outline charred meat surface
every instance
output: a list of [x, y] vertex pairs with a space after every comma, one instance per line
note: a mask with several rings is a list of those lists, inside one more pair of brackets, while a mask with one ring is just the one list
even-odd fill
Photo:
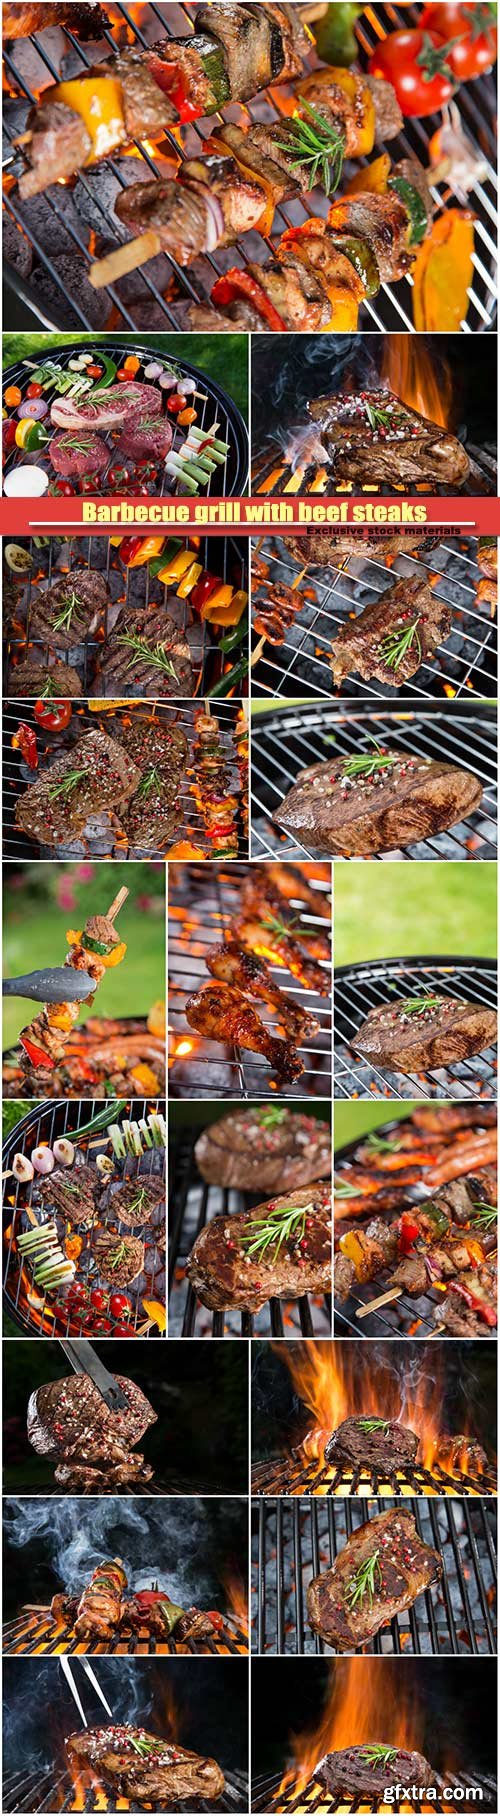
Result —
[[266, 1003], [279, 1022], [286, 1035], [299, 1043], [307, 1037], [318, 1033], [319, 1021], [286, 993], [274, 982], [270, 968], [257, 954], [249, 951], [238, 941], [227, 935], [224, 944], [211, 949], [206, 961], [208, 970], [218, 980], [235, 986]]
[[337, 1465], [350, 1464], [373, 1465], [377, 1468], [387, 1467], [392, 1470], [414, 1464], [417, 1455], [419, 1440], [414, 1432], [395, 1421], [368, 1415], [346, 1418], [332, 1435], [325, 1446], [325, 1462]]
[[374, 1065], [405, 1074], [430, 1070], [466, 1060], [485, 1051], [497, 1042], [497, 1019], [495, 1013], [483, 1005], [448, 996], [423, 994], [419, 998], [397, 999], [371, 1010], [352, 1042], [353, 1048]]
[[357, 1528], [329, 1570], [312, 1579], [307, 1589], [307, 1606], [310, 1625], [336, 1652], [349, 1652], [370, 1642], [378, 1631], [396, 1615], [411, 1607], [419, 1595], [440, 1579], [442, 1572], [441, 1553], [422, 1542], [412, 1512], [400, 1509], [380, 1514]]
[[213, 1801], [219, 1797], [224, 1789], [224, 1776], [216, 1761], [190, 1751], [139, 1728], [128, 1726], [109, 1726], [104, 1728], [79, 1731], [68, 1737], [66, 1744], [72, 1761], [80, 1770], [87, 1768], [102, 1780], [106, 1788], [135, 1802], [152, 1804], [153, 1808], [164, 1803], [176, 1803], [196, 1797]]
[[[324, 570], [331, 565], [335, 567], [343, 560], [350, 557], [362, 559], [392, 557], [407, 552], [412, 553], [428, 540], [427, 531], [402, 533], [364, 530], [350, 532], [343, 529], [336, 532], [319, 529], [309, 529], [305, 535], [286, 537], [286, 550], [302, 568], [306, 563]], [[439, 536], [430, 532], [433, 541], [439, 542]]]
[[451, 611], [448, 604], [439, 599], [424, 577], [414, 576], [399, 581], [362, 610], [354, 620], [349, 619], [335, 637], [331, 658], [334, 685], [340, 685], [345, 677], [354, 672], [369, 680], [374, 678], [397, 688], [410, 679], [446, 639], [451, 627]]
[[44, 1206], [52, 1207], [69, 1222], [76, 1226], [85, 1226], [91, 1224], [95, 1217], [97, 1197], [102, 1189], [101, 1180], [95, 1168], [75, 1165], [71, 1170], [59, 1168], [42, 1180], [38, 1187]]
[[366, 1799], [371, 1808], [383, 1806], [384, 1791], [395, 1785], [432, 1787], [436, 1774], [425, 1758], [420, 1753], [407, 1751], [377, 1743], [373, 1746], [354, 1747], [327, 1754], [315, 1768], [313, 1778], [323, 1786], [331, 1796], [348, 1798], [356, 1803]]
[[114, 1632], [121, 1620], [123, 1592], [127, 1585], [126, 1573], [119, 1558], [100, 1563], [94, 1570], [91, 1581], [83, 1591], [78, 1603], [75, 1622], [75, 1629], [80, 1639], [89, 1636], [93, 1638], [106, 1639], [113, 1637]]
[[115, 1192], [110, 1195], [109, 1207], [114, 1216], [130, 1228], [143, 1227], [150, 1223], [153, 1213], [159, 1206], [165, 1207], [165, 1187], [160, 1181], [150, 1181], [143, 1179], [140, 1175], [132, 1180], [128, 1180]]
[[82, 831], [93, 816], [126, 805], [140, 781], [139, 771], [119, 743], [101, 731], [97, 730], [87, 734], [51, 764], [26, 791], [16, 805], [15, 824], [35, 842], [55, 846], [70, 839]]
[[329, 1187], [315, 1185], [281, 1196], [260, 1205], [253, 1210], [213, 1218], [198, 1235], [187, 1265], [187, 1274], [191, 1284], [203, 1304], [215, 1310], [235, 1307], [255, 1313], [271, 1298], [295, 1300], [306, 1293], [329, 1293], [331, 1289], [331, 1199]]
[[303, 1073], [304, 1065], [291, 1041], [278, 1039], [270, 1033], [242, 992], [231, 986], [211, 982], [205, 984], [186, 999], [185, 1011], [188, 1024], [207, 1039], [232, 1045], [240, 1045], [248, 1050], [262, 1054], [272, 1067], [280, 1083], [293, 1081]]
[[54, 696], [64, 699], [82, 696], [82, 686], [77, 670], [68, 664], [56, 661], [49, 668], [35, 661], [29, 660], [12, 667], [10, 671], [8, 687], [9, 698], [21, 699], [45, 697], [49, 699]]
[[330, 1136], [328, 1126], [317, 1119], [272, 1104], [261, 1108], [251, 1107], [225, 1115], [203, 1131], [196, 1142], [195, 1156], [199, 1172], [207, 1183], [226, 1187], [235, 1187], [241, 1191], [297, 1191], [315, 1179], [329, 1174], [331, 1162]]
[[127, 1399], [127, 1407], [110, 1411], [91, 1377], [87, 1375], [73, 1375], [42, 1386], [30, 1396], [27, 1420], [28, 1438], [38, 1454], [57, 1458], [56, 1481], [70, 1491], [90, 1493], [96, 1488], [125, 1487], [135, 1479], [148, 1480], [152, 1472], [140, 1453], [133, 1455], [130, 1447], [135, 1446], [157, 1416], [146, 1397], [133, 1381], [117, 1375], [115, 1378]]
[[54, 25], [70, 24], [72, 32], [83, 38], [98, 37], [104, 23], [102, 9], [96, 0], [62, 0], [56, 0], [56, 5], [47, 0], [42, 4], [23, 4], [21, 0], [12, 0], [12, 4], [4, 0], [2, 11], [2, 37], [7, 40], [30, 36]]
[[362, 756], [336, 758], [304, 769], [280, 807], [272, 815], [273, 822], [289, 833], [297, 834], [315, 849], [335, 855], [368, 856], [405, 847], [439, 833], [463, 819], [481, 804], [482, 786], [475, 776], [458, 766], [396, 749], [392, 752], [385, 746], [373, 749], [366, 755], [364, 769]]
[[474, 1212], [484, 1205], [497, 1206], [497, 1172], [494, 1164], [482, 1168], [475, 1174], [471, 1174], [464, 1178], [458, 1178], [445, 1184], [440, 1190], [439, 1201], [449, 1209], [454, 1221], [459, 1224], [474, 1220]]
[[116, 692], [134, 697], [175, 698], [191, 697], [193, 688], [193, 673], [189, 646], [184, 635], [162, 607], [155, 607], [143, 612], [127, 608], [121, 614], [108, 640], [96, 689], [111, 698]]
[[337, 394], [318, 398], [308, 406], [310, 417], [318, 426], [328, 451], [332, 471], [336, 480], [370, 485], [383, 484], [398, 488], [413, 483], [427, 483], [430, 489], [444, 485], [460, 489], [468, 477], [469, 463], [465, 449], [456, 437], [406, 405], [392, 392], [382, 388], [372, 392]]
[[123, 1236], [109, 1229], [98, 1233], [95, 1239], [93, 1251], [101, 1277], [115, 1287], [127, 1286], [143, 1271], [145, 1253], [144, 1242], [134, 1236]]
[[34, 595], [31, 603], [29, 617], [29, 634], [48, 643], [50, 649], [73, 649], [93, 633], [102, 617], [109, 598], [109, 590], [105, 578], [99, 573], [82, 571], [70, 572], [56, 580], [50, 587]]

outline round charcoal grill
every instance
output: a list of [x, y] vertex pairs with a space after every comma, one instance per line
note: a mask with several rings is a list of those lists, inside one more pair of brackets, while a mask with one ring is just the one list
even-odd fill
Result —
[[[217, 465], [201, 495], [239, 497], [245, 490], [248, 472], [248, 439], [245, 424], [237, 407], [214, 380], [183, 358], [175, 356], [175, 365], [181, 376], [195, 379], [198, 396], [195, 400], [197, 411], [197, 427], [208, 433], [217, 421], [217, 436], [230, 444], [225, 465]], [[140, 360], [142, 369], [160, 356], [150, 347], [135, 340], [116, 340], [108, 335], [96, 342], [96, 351], [109, 356], [119, 369], [127, 357], [134, 353]], [[32, 364], [43, 364], [44, 358], [53, 357], [60, 369], [66, 371], [70, 361], [84, 351], [87, 341], [77, 340], [41, 354]], [[25, 398], [30, 371], [22, 360], [3, 370], [3, 386], [18, 386]], [[182, 491], [182, 484], [159, 464], [159, 481], [151, 487], [151, 496], [171, 496]], [[186, 428], [179, 428], [176, 417], [168, 417], [174, 432], [170, 453], [177, 452], [186, 439]], [[25, 463], [25, 453], [18, 449], [10, 453], [4, 469], [6, 473]], [[113, 466], [115, 445], [109, 432], [101, 431], [100, 436], [109, 449], [109, 467]], [[56, 478], [47, 455], [42, 453], [35, 463], [50, 473], [51, 480]], [[96, 480], [96, 494], [107, 497], [105, 474]], [[59, 394], [48, 386], [43, 395], [50, 406]], [[144, 380], [140, 372], [135, 375], [136, 382], [156, 382]], [[129, 465], [132, 470], [135, 463], [130, 459]], [[165, 355], [165, 367], [169, 363]]]
[[168, 1216], [169, 1238], [169, 1301], [168, 1324], [170, 1338], [181, 1337], [267, 1336], [284, 1337], [286, 1328], [288, 1336], [331, 1336], [331, 1299], [304, 1295], [295, 1301], [283, 1302], [273, 1297], [256, 1315], [234, 1309], [211, 1311], [200, 1302], [185, 1273], [186, 1262], [197, 1237], [214, 1216], [228, 1216], [262, 1204], [262, 1195], [207, 1185], [199, 1175], [194, 1156], [194, 1138], [181, 1136], [171, 1149], [169, 1173], [172, 1183]]
[[[91, 1325], [86, 1331], [76, 1312], [65, 1305], [65, 1292], [32, 1290], [32, 1269], [22, 1262], [17, 1246], [17, 1236], [32, 1225], [26, 1209], [31, 1206], [37, 1223], [56, 1221], [60, 1242], [64, 1242], [65, 1220], [62, 1214], [37, 1196], [36, 1187], [43, 1176], [37, 1175], [27, 1187], [12, 1177], [4, 1182], [3, 1221], [4, 1266], [3, 1287], [5, 1312], [24, 1335], [54, 1337], [54, 1329], [59, 1338], [92, 1335]], [[156, 1245], [165, 1238], [165, 1210], [162, 1201], [144, 1230], [130, 1231], [125, 1224], [119, 1226], [119, 1235], [139, 1235], [145, 1242], [144, 1269], [138, 1280], [120, 1289], [131, 1304], [130, 1330], [135, 1337], [158, 1336], [163, 1333], [143, 1308], [143, 1299], [165, 1302], [164, 1250]], [[16, 1151], [28, 1156], [41, 1144], [52, 1146], [55, 1139], [69, 1137], [88, 1124], [93, 1115], [85, 1101], [36, 1105], [16, 1126], [4, 1145], [3, 1158], [4, 1174], [11, 1166]], [[81, 1251], [76, 1257], [75, 1284], [101, 1288], [109, 1295], [114, 1289], [101, 1275], [92, 1254], [94, 1231], [118, 1229], [111, 1196], [105, 1211], [96, 1211], [93, 1224], [84, 1230], [76, 1222], [69, 1235], [82, 1241]], [[144, 1145], [143, 1158], [114, 1162], [113, 1187], [131, 1179], [142, 1185], [162, 1183], [164, 1176], [164, 1152]], [[98, 1154], [113, 1154], [107, 1130], [78, 1142], [75, 1160], [67, 1175], [68, 1180], [85, 1175], [86, 1167], [95, 1167]], [[165, 1112], [163, 1100], [128, 1101], [119, 1121]], [[105, 1312], [112, 1328], [122, 1321]], [[54, 1327], [55, 1304], [61, 1309]]]
[[252, 857], [322, 857], [312, 834], [286, 833], [271, 820], [304, 767], [338, 758], [372, 754], [377, 743], [417, 756], [432, 757], [471, 771], [483, 784], [483, 797], [480, 806], [465, 821], [440, 834], [379, 856], [404, 859], [495, 859], [497, 823], [496, 779], [496, 709], [465, 704], [458, 710], [426, 706], [401, 715], [395, 710], [374, 710], [370, 702], [351, 709], [320, 702], [254, 716], [252, 730]]
[[[189, 839], [198, 845], [206, 858], [211, 858], [212, 850], [199, 806], [192, 792], [196, 777], [195, 724], [195, 706], [186, 702], [172, 707], [157, 701], [151, 709], [130, 707], [123, 713], [104, 712], [101, 716], [80, 700], [74, 703], [70, 724], [62, 733], [41, 733], [34, 715], [33, 704], [5, 705], [3, 717], [3, 855], [26, 859], [33, 856], [61, 860], [87, 856], [99, 858], [163, 858], [166, 854], [164, 843], [157, 849], [142, 845], [139, 836], [133, 846], [127, 846], [120, 831], [121, 817], [125, 817], [127, 808], [97, 812], [82, 835], [64, 840], [61, 835], [56, 846], [36, 843], [15, 825], [16, 803], [24, 797], [27, 788], [49, 773], [53, 759], [72, 751], [77, 762], [81, 739], [93, 731], [100, 730], [112, 739], [116, 730], [137, 711], [146, 728], [155, 720], [159, 725], [181, 727], [188, 741], [186, 764], [181, 773], [177, 797], [180, 823], [177, 839]], [[220, 701], [217, 705], [222, 750], [230, 779], [230, 789], [239, 799], [240, 787], [235, 736], [239, 708], [237, 702]], [[36, 732], [40, 762], [37, 771], [30, 770], [19, 749], [11, 747], [21, 718]], [[246, 856], [246, 844], [239, 814], [240, 856]], [[169, 837], [167, 847], [174, 841]]]
[[[443, 531], [439, 546], [426, 552], [425, 545], [414, 554], [400, 552], [388, 569], [381, 558], [365, 556], [361, 539], [359, 556], [345, 557], [338, 568], [309, 566], [303, 578], [297, 560], [289, 557], [286, 540], [268, 540], [262, 546], [262, 555], [268, 566], [270, 584], [283, 583], [307, 595], [282, 644], [275, 646], [261, 640], [254, 632], [253, 683], [255, 694], [291, 697], [341, 693], [353, 700], [421, 701], [428, 697], [496, 699], [497, 694], [497, 634], [491, 606], [483, 603], [478, 589], [482, 577], [477, 564], [475, 539]], [[451, 608], [451, 631], [445, 643], [399, 688], [375, 679], [367, 681], [353, 673], [334, 691], [329, 657], [339, 630], [398, 580], [426, 574], [433, 589]], [[266, 585], [253, 584], [253, 605], [265, 604]], [[307, 564], [307, 535], [303, 540], [303, 566]]]
[[[38, 198], [22, 203], [16, 187], [8, 188], [4, 202], [10, 231], [3, 268], [9, 294], [16, 298], [16, 317], [23, 325], [70, 329], [77, 325], [96, 330], [110, 319], [130, 328], [184, 329], [190, 325], [186, 308], [191, 302], [208, 304], [216, 276], [232, 262], [244, 267], [249, 259], [267, 260], [270, 244], [257, 233], [243, 236], [229, 256], [222, 250], [197, 258], [195, 266], [184, 269], [165, 254], [100, 293], [93, 291], [86, 276], [93, 257], [127, 239], [114, 212], [115, 193], [126, 186], [120, 155], [106, 160], [110, 183], [101, 184], [98, 173], [82, 171], [70, 192], [70, 209], [56, 184], [44, 196], [47, 219], [37, 209]], [[481, 151], [482, 169], [468, 198], [475, 225], [475, 248], [465, 332], [487, 331], [494, 323], [496, 307], [496, 163], [494, 75], [486, 75], [458, 89], [456, 103], [468, 140]], [[33, 51], [39, 55], [40, 86], [59, 79], [51, 39], [32, 37], [30, 65], [25, 62], [22, 42], [11, 44], [4, 54], [6, 77], [15, 97], [4, 105], [4, 128], [16, 175], [23, 165], [12, 143], [26, 125], [27, 104], [36, 100], [33, 82]], [[115, 4], [112, 17], [125, 23], [127, 42], [139, 50], [159, 41], [165, 33], [182, 36], [193, 33], [196, 5], [159, 6], [151, 3], [138, 9]], [[170, 160], [168, 175], [173, 174], [172, 158], [202, 156], [206, 134], [216, 128], [216, 117], [182, 128], [182, 145], [176, 134], [165, 131], [157, 144], [133, 142], [137, 181], [165, 174], [165, 157]], [[377, 297], [361, 306], [361, 327], [413, 331], [410, 281], [382, 285]], [[379, 4], [375, 18], [367, 7], [356, 24], [361, 65], [385, 34], [408, 24], [408, 8]], [[428, 142], [441, 123], [441, 115], [406, 121], [402, 132], [388, 144], [392, 163], [412, 155], [426, 167]], [[63, 26], [65, 74], [75, 77], [117, 48], [112, 30], [105, 24], [98, 47], [78, 40]], [[258, 94], [246, 107], [238, 107], [237, 116], [242, 125], [274, 121], [293, 110], [294, 89], [289, 84]], [[329, 203], [318, 188], [313, 195], [298, 198], [275, 210], [275, 237], [312, 215], [326, 216]], [[12, 265], [11, 239], [16, 229], [30, 242], [35, 260], [30, 284], [22, 275], [22, 256]], [[432, 202], [438, 214], [457, 201], [447, 182], [431, 187]], [[346, 178], [360, 170], [359, 162], [346, 165]], [[421, 7], [411, 6], [411, 23], [417, 23]], [[234, 120], [234, 103], [222, 115]], [[94, 245], [89, 252], [89, 223]]]
[[[135, 691], [121, 680], [119, 688], [102, 673], [102, 659], [120, 612], [146, 612], [160, 606], [189, 644], [193, 669], [193, 694], [208, 693], [227, 671], [227, 661], [210, 626], [199, 619], [190, 606], [189, 598], [180, 599], [175, 585], [173, 589], [151, 576], [148, 564], [136, 568], [124, 567], [109, 537], [79, 536], [65, 542], [51, 536], [40, 549], [29, 537], [21, 541], [32, 561], [26, 582], [13, 590], [12, 576], [4, 569], [4, 620], [7, 624], [4, 651], [4, 697], [12, 697], [16, 666], [27, 659], [46, 666], [52, 657], [78, 671], [83, 694], [95, 692], [99, 698], [118, 694], [120, 698]], [[95, 632], [70, 650], [54, 650], [47, 639], [33, 632], [33, 610], [39, 587], [50, 587], [68, 572], [77, 579], [83, 572], [102, 576], [111, 595]], [[248, 561], [246, 544], [231, 537], [201, 537], [197, 559], [210, 574], [240, 590], [248, 591]], [[239, 660], [240, 647], [230, 664]]]
[[334, 1095], [339, 1099], [386, 1097], [402, 1100], [438, 1098], [462, 1099], [476, 1097], [490, 1100], [496, 1097], [496, 1047], [445, 1068], [408, 1075], [381, 1069], [355, 1052], [351, 1044], [369, 1011], [395, 999], [436, 993], [479, 1003], [494, 1011], [497, 1007], [497, 967], [488, 959], [440, 956], [393, 958], [337, 967], [334, 981]]

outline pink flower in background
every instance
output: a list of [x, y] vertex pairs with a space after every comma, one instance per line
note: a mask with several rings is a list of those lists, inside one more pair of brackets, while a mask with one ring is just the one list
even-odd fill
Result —
[[61, 876], [56, 883], [56, 900], [59, 907], [66, 911], [73, 911], [76, 905], [76, 896], [73, 882], [71, 877], [67, 876]]
[[93, 864], [89, 862], [85, 862], [75, 866], [75, 879], [80, 882], [83, 883], [92, 881], [95, 873]]
[[151, 910], [152, 902], [151, 897], [145, 894], [137, 896], [137, 907], [144, 912], [148, 912]]

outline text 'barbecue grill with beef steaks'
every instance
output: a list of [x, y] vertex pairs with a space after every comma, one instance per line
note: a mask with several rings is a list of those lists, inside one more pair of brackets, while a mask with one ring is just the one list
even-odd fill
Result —
[[371, 1010], [352, 1042], [353, 1048], [372, 1063], [393, 1071], [405, 1074], [430, 1070], [470, 1059], [497, 1043], [497, 1014], [483, 1005], [448, 996], [422, 994], [420, 998], [394, 999]]
[[405, 1509], [383, 1512], [357, 1528], [329, 1570], [313, 1578], [307, 1589], [307, 1605], [310, 1624], [318, 1635], [337, 1652], [350, 1652], [372, 1640], [376, 1633], [397, 1614], [410, 1607], [421, 1593], [440, 1580], [442, 1569], [440, 1553], [420, 1540], [413, 1515]]

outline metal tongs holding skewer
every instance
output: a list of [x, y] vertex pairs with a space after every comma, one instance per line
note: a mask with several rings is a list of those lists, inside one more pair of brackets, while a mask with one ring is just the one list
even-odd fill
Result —
[[[23, 1065], [52, 1069], [64, 1056], [65, 1048], [82, 1003], [91, 996], [101, 981], [108, 964], [125, 955], [126, 946], [121, 945], [114, 931], [114, 921], [130, 891], [124, 886], [118, 892], [105, 915], [88, 916], [81, 934], [70, 934], [71, 944], [63, 968], [47, 972], [48, 987], [42, 1010], [20, 1033], [20, 1040], [24, 1053]], [[35, 974], [29, 974], [13, 983], [24, 986], [28, 993], [40, 1001], [40, 982]], [[64, 986], [64, 973], [76, 973], [77, 984], [75, 992], [75, 977], [68, 978], [68, 985]]]

